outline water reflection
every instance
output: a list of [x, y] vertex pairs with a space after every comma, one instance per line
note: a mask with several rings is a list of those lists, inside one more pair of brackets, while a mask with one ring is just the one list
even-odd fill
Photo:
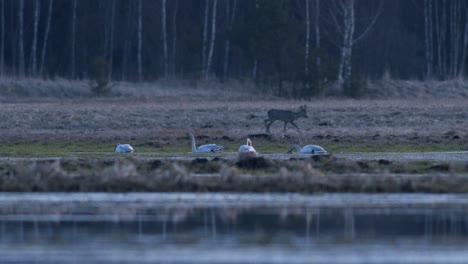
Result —
[[[180, 205], [180, 200], [151, 205], [141, 200], [95, 201], [86, 199], [68, 202], [0, 199], [0, 263], [224, 263], [465, 263], [468, 257], [465, 249], [468, 245], [468, 203], [461, 203], [458, 196], [440, 201], [405, 205], [403, 196], [401, 204], [375, 203], [379, 196], [369, 196], [369, 204], [341, 204], [320, 206], [313, 202], [315, 196], [308, 196], [305, 202], [297, 204], [289, 199], [287, 206], [272, 204], [254, 204], [233, 207], [231, 203], [206, 205], [194, 203], [193, 207]], [[425, 201], [433, 201], [432, 197], [423, 197]], [[358, 198], [365, 200], [365, 195]]]

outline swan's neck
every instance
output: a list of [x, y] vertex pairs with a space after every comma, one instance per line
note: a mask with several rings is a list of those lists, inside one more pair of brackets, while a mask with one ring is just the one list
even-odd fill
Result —
[[190, 135], [191, 139], [192, 152], [196, 152], [196, 150], [195, 139], [193, 135]]

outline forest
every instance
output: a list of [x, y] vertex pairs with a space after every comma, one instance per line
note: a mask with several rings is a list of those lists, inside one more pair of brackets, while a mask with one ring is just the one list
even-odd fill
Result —
[[309, 97], [319, 95], [327, 83], [336, 82], [350, 95], [358, 92], [364, 79], [381, 79], [384, 75], [403, 80], [445, 80], [465, 77], [468, 40], [468, 2], [460, 0], [272, 0], [66, 0], [0, 0], [0, 75], [21, 78], [26, 77], [52, 79], [59, 77], [69, 79], [103, 79], [110, 81], [148, 82], [163, 78], [186, 79], [211, 79], [222, 82], [229, 80], [247, 80], [270, 87], [277, 96]]

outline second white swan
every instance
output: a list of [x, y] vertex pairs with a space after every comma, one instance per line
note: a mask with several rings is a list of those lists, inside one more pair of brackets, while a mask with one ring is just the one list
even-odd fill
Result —
[[218, 153], [222, 152], [223, 147], [216, 144], [208, 144], [202, 145], [197, 148], [195, 142], [195, 138], [193, 134], [189, 133], [189, 136], [191, 140], [192, 153]]
[[299, 145], [295, 144], [287, 153], [293, 153], [291, 152], [295, 149], [297, 150], [299, 154], [324, 154], [328, 153], [325, 149], [320, 146], [316, 145], [307, 145], [303, 147], [302, 147]]
[[248, 137], [245, 145], [241, 145], [239, 148], [239, 152], [249, 152], [256, 153], [256, 151], [252, 145], [252, 142]]

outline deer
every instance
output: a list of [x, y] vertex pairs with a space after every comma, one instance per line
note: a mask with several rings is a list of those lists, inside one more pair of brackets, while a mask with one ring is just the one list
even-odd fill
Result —
[[302, 117], [307, 118], [308, 116], [306, 112], [306, 106], [304, 105], [305, 106], [300, 106], [300, 107], [299, 111], [295, 112], [287, 110], [271, 109], [267, 112], [268, 114], [268, 118], [264, 120], [266, 126], [266, 130], [268, 134], [271, 134], [269, 128], [275, 121], [279, 120], [284, 122], [284, 134], [286, 133], [286, 129], [287, 123], [291, 123], [299, 132], [301, 132], [297, 125], [293, 122], [298, 119]]

